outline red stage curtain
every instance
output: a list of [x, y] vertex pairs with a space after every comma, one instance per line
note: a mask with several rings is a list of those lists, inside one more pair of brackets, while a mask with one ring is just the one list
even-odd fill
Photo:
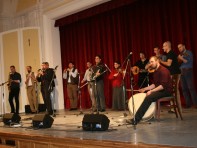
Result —
[[[56, 26], [60, 26], [60, 31], [62, 63], [63, 67], [66, 69], [69, 61], [74, 61], [76, 66], [79, 70], [81, 78], [83, 77], [85, 70], [87, 61], [90, 61], [94, 63], [94, 59], [95, 55], [100, 54], [103, 58], [103, 62], [107, 64], [112, 69], [114, 60], [120, 60], [122, 63], [127, 56], [132, 50], [133, 54], [130, 61], [132, 66], [139, 58], [139, 52], [144, 51], [149, 58], [153, 53], [153, 47], [156, 45], [162, 48], [163, 42], [168, 40], [172, 42], [172, 47], [178, 55], [177, 44], [182, 42], [185, 43], [187, 49], [191, 49], [194, 55], [194, 67], [197, 63], [196, 57], [197, 55], [196, 48], [197, 50], [197, 44], [196, 40], [197, 36], [197, 0], [138, 0], [132, 3], [128, 3], [123, 6], [114, 8], [107, 11], [102, 11], [105, 7], [101, 5], [96, 7], [97, 12], [100, 7], [102, 13], [91, 16], [84, 12], [82, 19], [74, 19], [79, 14], [72, 15], [73, 20], [70, 15], [69, 21], [66, 21], [67, 17], [61, 20], [65, 20], [66, 23], [64, 24], [58, 20], [60, 24], [56, 23]], [[110, 73], [105, 73], [105, 88], [106, 103], [107, 107], [111, 108], [111, 97], [112, 99], [111, 83], [107, 78]], [[90, 100], [85, 86], [81, 91], [82, 107], [85, 108], [91, 107]], [[67, 97], [65, 82], [64, 84], [65, 105], [68, 109], [69, 105]], [[129, 77], [127, 76], [126, 80], [127, 88], [130, 88]], [[94, 12], [95, 8], [87, 11]], [[82, 11], [79, 16], [82, 16]], [[197, 82], [196, 78], [194, 82]]]

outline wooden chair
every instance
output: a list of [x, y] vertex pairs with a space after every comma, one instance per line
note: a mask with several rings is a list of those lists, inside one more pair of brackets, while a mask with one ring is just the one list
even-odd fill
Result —
[[[178, 98], [177, 95], [178, 90], [177, 92], [178, 88], [179, 90], [178, 86], [179, 78], [179, 74], [174, 74], [176, 75], [172, 75], [173, 90], [172, 91], [173, 95], [172, 96], [160, 98], [160, 99], [156, 101], [156, 110], [155, 115], [156, 119], [158, 119], [160, 121], [161, 104], [161, 102], [169, 102], [169, 105], [166, 106], [169, 107], [171, 109], [173, 108], [175, 112], [176, 117], [178, 118], [178, 113], [181, 119], [182, 121], [183, 119], [182, 114], [179, 102], [177, 98]], [[177, 111], [178, 109], [178, 112]]]

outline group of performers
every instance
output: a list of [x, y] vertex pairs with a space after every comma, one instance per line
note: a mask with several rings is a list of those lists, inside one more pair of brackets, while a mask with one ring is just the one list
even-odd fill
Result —
[[87, 82], [88, 88], [88, 92], [89, 92], [92, 103], [92, 110], [93, 112], [98, 111], [104, 112], [106, 109], [104, 91], [104, 83], [103, 78], [104, 80], [104, 75], [102, 75], [106, 72], [106, 68], [102, 62], [101, 63], [102, 59], [100, 55], [96, 55], [98, 56], [95, 56], [95, 64], [93, 67], [91, 62], [87, 62], [87, 69], [84, 76], [83, 80], [80, 82], [79, 81], [79, 79], [77, 75], [78, 74], [78, 70], [74, 67], [74, 63], [73, 62], [69, 62], [68, 68], [63, 71], [63, 78], [67, 80], [67, 91], [68, 97], [70, 101], [70, 110], [76, 110], [77, 108], [77, 102], [78, 98], [77, 95], [79, 83]]
[[[197, 98], [193, 76], [193, 56], [192, 52], [186, 49], [185, 45], [181, 43], [177, 46], [180, 53], [178, 57], [171, 48], [170, 40], [163, 43], [163, 50], [165, 55], [161, 54], [159, 47], [154, 47], [154, 51], [155, 55], [150, 57], [148, 60], [143, 52], [139, 53], [140, 58], [130, 70], [134, 75], [138, 73], [138, 92], [146, 92], [146, 97], [135, 115], [135, 120], [131, 120], [131, 124], [137, 124], [146, 112], [151, 103], [156, 101], [160, 98], [172, 95], [172, 85], [171, 81], [172, 75], [177, 74], [179, 75], [181, 83], [183, 95], [186, 103], [186, 108], [189, 108], [193, 105], [196, 109], [197, 105]], [[78, 94], [79, 86], [82, 85], [87, 84], [88, 91], [91, 99], [92, 104], [91, 108], [93, 112], [98, 111], [105, 112], [106, 108], [104, 90], [104, 73], [110, 69], [106, 65], [102, 63], [102, 59], [100, 55], [95, 55], [95, 66], [91, 62], [87, 62], [87, 68], [84, 76], [80, 83], [78, 70], [75, 66], [74, 62], [68, 62], [68, 68], [64, 69], [63, 74], [63, 79], [66, 79], [67, 85], [67, 92], [70, 103], [70, 110], [77, 110], [78, 100]], [[44, 102], [46, 105], [48, 114], [52, 115], [53, 113], [52, 105], [50, 97], [51, 92], [55, 86], [54, 80], [55, 76], [55, 72], [54, 69], [50, 68], [48, 62], [43, 62], [42, 67], [39, 71], [37, 77], [33, 74], [31, 66], [27, 66], [27, 74], [25, 83], [27, 87], [27, 94], [31, 110], [34, 113], [38, 111], [38, 103], [35, 88], [37, 82], [41, 82], [41, 90]], [[109, 73], [108, 79], [112, 81], [112, 110], [125, 110], [125, 100], [126, 96], [124, 82], [125, 70], [121, 69], [121, 63], [118, 61], [114, 61], [114, 69]], [[19, 113], [19, 102], [18, 97], [20, 89], [21, 76], [16, 71], [14, 66], [10, 66], [9, 85], [10, 90], [9, 97], [9, 101], [12, 113]], [[152, 74], [152, 80], [150, 85], [149, 76], [150, 71]], [[13, 101], [14, 96], [15, 97], [16, 109], [14, 108]], [[181, 105], [180, 94], [178, 98], [179, 105]]]
[[[163, 49], [166, 54], [164, 56], [158, 53], [159, 50], [158, 47], [154, 48], [155, 56], [153, 56], [149, 59], [149, 63], [146, 64], [144, 68], [146, 70], [150, 69], [154, 70], [153, 75], [153, 81], [151, 85], [143, 87], [142, 89], [140, 86], [139, 92], [146, 92], [146, 96], [144, 100], [137, 111], [135, 115], [135, 118], [131, 119], [130, 123], [134, 125], [136, 125], [142, 118], [148, 109], [152, 102], [154, 102], [163, 97], [167, 97], [172, 95], [172, 76], [176, 74], [177, 76], [178, 74], [178, 79], [177, 88], [179, 84], [179, 80], [181, 80], [181, 85], [183, 94], [186, 104], [186, 108], [190, 108], [193, 104], [194, 108], [197, 108], [197, 97], [195, 88], [194, 84], [193, 73], [193, 57], [192, 52], [186, 49], [184, 44], [181, 43], [177, 46], [180, 53], [178, 56], [174, 52], [171, 47], [171, 41], [167, 41], [163, 43]], [[177, 89], [177, 99], [179, 107], [181, 108], [181, 105], [179, 89]], [[146, 61], [141, 59], [141, 64]], [[142, 55], [139, 57], [143, 57]]]
[[[52, 116], [54, 112], [53, 112], [51, 100], [51, 93], [53, 90], [55, 86], [54, 79], [56, 78], [55, 74], [55, 70], [51, 68], [49, 68], [49, 63], [47, 62], [43, 62], [42, 64], [42, 68], [38, 70], [36, 77], [35, 74], [32, 70], [32, 68], [31, 66], [27, 66], [26, 69], [27, 71], [25, 83], [26, 85], [27, 95], [31, 111], [31, 113], [38, 113], [38, 83], [40, 83], [42, 96], [43, 97], [44, 105], [45, 103], [47, 109], [47, 113]], [[15, 66], [13, 65], [11, 66], [10, 67], [10, 71], [11, 71], [8, 77], [9, 98], [9, 101], [11, 109], [11, 113], [14, 113], [19, 114], [19, 97], [20, 89], [21, 77], [20, 73], [16, 72]], [[15, 100], [16, 107], [15, 107], [13, 102], [14, 98]]]
[[[156, 72], [155, 71], [159, 68], [157, 67], [161, 67], [162, 71], [171, 77], [175, 74], [178, 74], [181, 79], [182, 88], [184, 97], [186, 101], [186, 108], [191, 107], [192, 103], [195, 107], [197, 105], [195, 88], [193, 82], [193, 70], [192, 72], [193, 64], [193, 57], [192, 52], [186, 49], [184, 44], [178, 44], [178, 48], [180, 53], [178, 57], [171, 48], [171, 44], [169, 40], [163, 43], [163, 50], [165, 53], [165, 55], [160, 53], [159, 47], [154, 47], [154, 54], [155, 52], [154, 58], [147, 59], [144, 53], [142, 52], [139, 53], [140, 59], [134, 65], [131, 70], [134, 75], [138, 73], [138, 86], [139, 92], [144, 92], [144, 87], [145, 88], [150, 86], [149, 73], [153, 72], [152, 81], [158, 84], [154, 86], [157, 89], [153, 89], [158, 91], [167, 89], [169, 91], [172, 86], [170, 82], [167, 75], [166, 82], [155, 82], [159, 80], [154, 80]], [[92, 108], [94, 112], [98, 108], [99, 111], [105, 111], [105, 102], [103, 77], [103, 73], [107, 67], [101, 61], [101, 56], [95, 56], [95, 66], [91, 62], [87, 62], [87, 69], [84, 76], [83, 80], [81, 81], [82, 85], [85, 81], [88, 86], [88, 90], [92, 103]], [[113, 91], [112, 98], [112, 110], [125, 110], [125, 95], [126, 95], [124, 87], [123, 77], [125, 76], [125, 72], [121, 68], [121, 63], [118, 61], [114, 61], [114, 68], [110, 73], [108, 79], [112, 81], [112, 87]], [[64, 78], [67, 79], [67, 85], [73, 85], [70, 80], [69, 76], [75, 77], [74, 73], [71, 68], [70, 70], [66, 69], [64, 71]], [[75, 84], [75, 95], [69, 96], [71, 104], [71, 110], [76, 108], [76, 102], [74, 108], [72, 108], [72, 100], [77, 100], [77, 85], [81, 85], [76, 83]], [[182, 73], [189, 70], [190, 77], [189, 75], [190, 80], [188, 80], [188, 76]], [[178, 98], [179, 105], [181, 105], [180, 94]], [[70, 89], [69, 91], [67, 86], [68, 94], [72, 91]], [[160, 80], [164, 80], [162, 75], [158, 77], [163, 79]], [[179, 60], [183, 61], [180, 66]], [[154, 61], [154, 64], [151, 63], [151, 59]], [[163, 69], [167, 69], [166, 73]], [[71, 71], [70, 75], [67, 71]], [[182, 54], [186, 52], [189, 54]], [[171, 95], [170, 92], [166, 94]], [[159, 100], [159, 97], [155, 98]], [[151, 91], [153, 88], [151, 86]], [[173, 112], [172, 110], [168, 112]], [[167, 85], [168, 87], [164, 86]], [[159, 88], [156, 87], [160, 86]]]

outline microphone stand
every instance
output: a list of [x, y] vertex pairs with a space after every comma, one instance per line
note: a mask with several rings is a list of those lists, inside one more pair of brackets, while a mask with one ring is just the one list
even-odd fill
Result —
[[99, 108], [98, 104], [98, 100], [97, 95], [98, 97], [97, 84], [96, 82], [97, 78], [98, 78], [108, 71], [108, 69], [107, 69], [101, 73], [100, 74], [99, 76], [93, 77], [93, 80], [91, 81], [94, 81], [95, 89], [93, 90], [95, 90], [94, 94], [97, 106], [97, 114], [99, 114], [99, 111], [98, 106]]
[[[132, 107], [133, 113], [133, 119], [135, 123], [136, 121], [135, 115], [136, 113], [135, 114], [136, 109], [135, 111], [135, 106], [133, 94], [133, 87], [132, 83], [133, 77], [132, 76], [131, 69], [129, 73], [130, 75], [130, 83], [131, 93], [132, 103], [133, 109]], [[136, 125], [132, 126], [135, 128], [133, 129], [136, 129]], [[130, 64], [130, 69], [131, 67], [131, 62]], [[130, 61], [129, 58], [128, 61]]]
[[38, 86], [37, 82], [34, 82], [35, 86], [34, 84], [35, 88], [36, 95], [37, 103], [37, 110], [36, 112], [38, 115], [39, 111], [39, 104], [38, 91]]
[[[126, 73], [128, 66], [129, 64], [131, 70], [131, 68], [130, 59], [129, 59], [132, 53], [130, 51], [130, 53], [126, 58], [123, 63], [121, 68], [122, 70], [124, 65], [126, 62], [125, 74], [123, 76], [123, 92], [124, 106], [124, 113], [123, 114], [125, 118], [127, 116], [126, 109], [126, 92], [125, 85], [124, 81]], [[131, 89], [132, 95], [133, 93], [133, 89]], [[130, 72], [129, 75], [130, 73], [130, 78], [132, 76]], [[131, 88], [133, 88], [132, 86]]]
[[[57, 66], [53, 69], [53, 75], [49, 85], [48, 90], [50, 92], [50, 97], [53, 90], [53, 86], [52, 85], [55, 78], [55, 74], [58, 66]], [[53, 94], [54, 104], [53, 104], [53, 108], [52, 109], [53, 110], [53, 117], [56, 117], [56, 114], [54, 113], [55, 109], [54, 109], [54, 104], [55, 104], [55, 93]], [[52, 97], [50, 98], [52, 103]], [[56, 92], [54, 91], [54, 92]]]
[[147, 79], [147, 83], [149, 87], [149, 73], [148, 71], [142, 83], [139, 88], [140, 90]]
[[81, 87], [80, 86], [80, 73], [79, 75], [78, 88], [78, 98], [80, 102], [80, 111], [79, 115], [83, 114], [81, 102], [81, 88], [85, 86], [86, 84], [87, 86], [87, 83], [85, 84]]
[[[129, 71], [130, 79], [130, 84], [131, 94], [133, 109], [132, 108], [133, 111], [133, 118], [134, 122], [136, 122], [135, 113], [134, 114], [135, 108], [135, 107], [133, 95], [133, 87], [132, 83], [133, 77], [131, 73], [131, 65], [130, 58], [131, 54], [130, 53], [124, 61], [122, 66], [123, 68], [124, 63], [127, 61], [125, 72], [127, 69], [129, 64], [129, 69], [130, 67]], [[125, 89], [123, 85], [123, 88], [124, 100], [126, 100], [125, 95]], [[124, 114], [125, 118], [127, 115], [125, 112]], [[124, 82], [125, 75], [124, 74], [123, 81]], [[136, 125], [134, 125], [134, 129], [136, 129]]]
[[[122, 79], [123, 87], [122, 85], [123, 92], [124, 106], [124, 113], [123, 114], [125, 118], [127, 116], [126, 109], [126, 94], [125, 90], [126, 92], [125, 85], [124, 81], [127, 69], [129, 61], [128, 59], [127, 61], [125, 70], [125, 74], [123, 76], [123, 81]], [[124, 63], [124, 62], [123, 61], [123, 63]], [[121, 69], [122, 69], [122, 68], [121, 67]]]
[[5, 114], [5, 106], [4, 93], [4, 85], [10, 81], [7, 81], [1, 84], [0, 85], [2, 88], [2, 114], [0, 115], [2, 118], [3, 114]]

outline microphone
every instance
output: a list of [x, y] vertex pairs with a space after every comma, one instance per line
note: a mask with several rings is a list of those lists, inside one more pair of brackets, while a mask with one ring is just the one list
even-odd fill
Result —
[[130, 52], [126, 59], [129, 59], [131, 57], [132, 53], [133, 52]]
[[55, 71], [58, 67], [58, 64], [54, 69]]
[[111, 72], [111, 71], [107, 65], [108, 64], [104, 64], [107, 69]]

